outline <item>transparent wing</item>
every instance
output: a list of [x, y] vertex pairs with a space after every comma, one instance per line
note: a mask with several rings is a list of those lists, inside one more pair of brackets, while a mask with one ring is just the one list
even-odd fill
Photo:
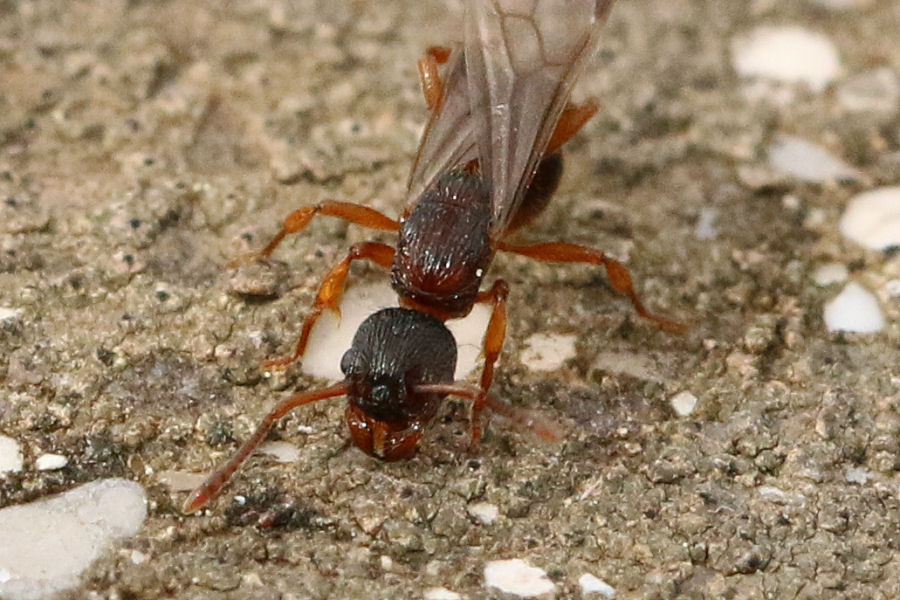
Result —
[[493, 214], [492, 235], [501, 237], [527, 190], [567, 101], [572, 88], [586, 61], [597, 47], [599, 30], [615, 0], [468, 0], [464, 50], [466, 67], [463, 79], [467, 82], [470, 107], [467, 135], [473, 135], [482, 172], [492, 187]]
[[466, 66], [461, 47], [455, 47], [442, 70], [442, 77], [444, 84], [444, 95], [439, 105], [432, 113], [421, 140], [418, 151], [409, 176], [407, 201], [409, 205], [414, 204], [429, 185], [439, 176], [457, 166], [477, 158], [474, 123], [470, 119], [470, 103], [468, 97], [468, 85], [466, 79]]

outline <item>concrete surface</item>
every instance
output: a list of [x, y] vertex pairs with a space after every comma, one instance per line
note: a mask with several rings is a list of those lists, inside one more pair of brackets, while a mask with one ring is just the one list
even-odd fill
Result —
[[[494, 422], [479, 448], [469, 452], [465, 408], [450, 403], [414, 461], [379, 464], [348, 445], [341, 401], [310, 407], [286, 418], [273, 435], [300, 448], [294, 465], [256, 456], [207, 514], [184, 519], [177, 511], [185, 493], [169, 489], [160, 472], [204, 472], [228, 454], [276, 397], [320, 384], [299, 374], [262, 378], [258, 361], [289, 351], [318, 281], [350, 244], [372, 235], [326, 218], [279, 250], [276, 261], [231, 272], [225, 263], [266, 241], [290, 209], [326, 198], [359, 201], [397, 215], [424, 114], [414, 63], [426, 45], [447, 41], [458, 16], [439, 2], [68, 2], [4, 0], [0, 8], [0, 308], [0, 432], [23, 444], [25, 469], [0, 478], [0, 507], [24, 503], [103, 477], [120, 476], [141, 482], [151, 498], [149, 519], [141, 532], [95, 563], [65, 598], [417, 598], [436, 586], [473, 598], [504, 597], [482, 581], [486, 561], [518, 557], [547, 572], [560, 597], [579, 597], [578, 577], [590, 572], [615, 588], [618, 598], [900, 598], [900, 325], [900, 300], [880, 293], [887, 329], [874, 335], [828, 334], [821, 307], [839, 288], [815, 285], [811, 274], [824, 263], [844, 263], [853, 279], [876, 291], [900, 276], [900, 254], [868, 251], [842, 239], [836, 226], [846, 200], [859, 191], [900, 181], [900, 116], [895, 112], [849, 113], [835, 104], [834, 94], [799, 91], [789, 104], [749, 99], [729, 63], [729, 40], [758, 24], [791, 23], [824, 33], [837, 45], [847, 77], [878, 67], [900, 68], [900, 6], [877, 0], [838, 10], [811, 1], [623, 0], [612, 13], [599, 58], [579, 93], [599, 97], [603, 109], [568, 148], [567, 176], [555, 202], [523, 238], [588, 242], [626, 260], [649, 306], [692, 326], [683, 338], [656, 331], [604, 286], [601, 272], [500, 256], [491, 271], [511, 282], [510, 333], [494, 390], [505, 399], [543, 411], [568, 431], [564, 443], [546, 446]], [[781, 133], [822, 144], [862, 173], [855, 183], [800, 183], [769, 172], [763, 149]], [[556, 372], [530, 372], [517, 360], [524, 340], [537, 333], [577, 334], [577, 356]], [[699, 399], [693, 414], [678, 419], [668, 399], [686, 390]], [[69, 457], [63, 469], [38, 472], [33, 460], [48, 451]], [[467, 512], [467, 504], [496, 504], [499, 517], [487, 525]], [[385, 274], [362, 267], [353, 279], [373, 282]]]

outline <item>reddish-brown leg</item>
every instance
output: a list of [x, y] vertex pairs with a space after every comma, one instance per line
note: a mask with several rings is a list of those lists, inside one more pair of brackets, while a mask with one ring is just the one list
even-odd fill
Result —
[[451, 48], [444, 46], [431, 46], [426, 49], [426, 55], [433, 57], [438, 64], [443, 65], [448, 61], [452, 52]]
[[[509, 292], [509, 288], [505, 281], [497, 280], [490, 290], [478, 294], [475, 301], [481, 303], [490, 302], [493, 306], [490, 320], [483, 340], [483, 353], [485, 361], [481, 377], [480, 387], [487, 394], [492, 384], [495, 365], [501, 351], [505, 339], [507, 322], [506, 304]], [[473, 419], [477, 415], [473, 414]]]
[[218, 494], [245, 460], [265, 438], [272, 427], [280, 418], [295, 408], [313, 402], [324, 399], [346, 394], [347, 388], [345, 382], [325, 389], [295, 395], [280, 402], [266, 415], [253, 434], [232, 456], [228, 461], [213, 471], [203, 484], [194, 490], [188, 497], [181, 508], [184, 513], [191, 513], [201, 508]]
[[246, 262], [270, 256], [287, 235], [300, 232], [308, 225], [312, 218], [318, 214], [340, 218], [356, 224], [378, 230], [393, 231], [399, 231], [399, 223], [376, 210], [357, 204], [329, 200], [316, 205], [298, 209], [291, 213], [285, 220], [281, 230], [268, 244], [263, 250], [243, 258], [231, 262], [229, 266], [233, 267]]
[[438, 108], [444, 93], [444, 87], [443, 82], [440, 76], [438, 67], [443, 64], [449, 59], [450, 53], [450, 49], [442, 47], [431, 47], [426, 50], [426, 54], [419, 59], [418, 66], [419, 75], [423, 93], [426, 100], [427, 107], [431, 112]]
[[390, 268], [394, 257], [394, 248], [385, 244], [374, 242], [363, 242], [351, 247], [345, 259], [333, 267], [321, 284], [311, 312], [303, 323], [302, 331], [293, 355], [285, 358], [267, 361], [263, 363], [263, 368], [283, 368], [295, 362], [303, 356], [313, 327], [326, 308], [335, 311], [339, 314], [339, 306], [352, 261], [363, 259], [369, 260], [385, 268]]
[[683, 333], [688, 329], [685, 325], [669, 319], [652, 314], [644, 307], [635, 290], [631, 276], [626, 267], [617, 261], [608, 257], [600, 250], [578, 245], [558, 242], [529, 245], [518, 245], [500, 242], [497, 249], [522, 255], [545, 262], [578, 262], [605, 266], [608, 278], [613, 288], [629, 298], [637, 313], [641, 316], [652, 321], [660, 328], [667, 331], [678, 333]]
[[598, 111], [598, 105], [595, 100], [591, 99], [580, 105], [567, 105], [562, 114], [544, 152], [545, 157], [553, 154], [557, 151], [582, 128], [585, 123]]
[[502, 280], [497, 280], [489, 291], [480, 292], [476, 297], [475, 302], [492, 304], [492, 313], [483, 340], [484, 365], [481, 377], [480, 387], [476, 388], [465, 384], [442, 384], [447, 389], [433, 390], [437, 392], [466, 396], [473, 401], [471, 415], [472, 445], [478, 444], [482, 434], [481, 415], [486, 404], [489, 390], [492, 384], [495, 365], [503, 346], [507, 326], [506, 305], [510, 287]]

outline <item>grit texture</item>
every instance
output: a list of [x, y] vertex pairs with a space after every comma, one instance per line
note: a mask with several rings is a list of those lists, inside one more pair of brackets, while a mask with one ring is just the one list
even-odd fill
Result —
[[[498, 256], [487, 279], [504, 277], [511, 285], [509, 335], [493, 389], [508, 402], [539, 410], [566, 431], [560, 444], [543, 444], [495, 419], [478, 448], [469, 449], [466, 406], [449, 402], [413, 460], [386, 464], [365, 456], [348, 442], [341, 399], [308, 407], [285, 418], [270, 436], [296, 445], [300, 456], [290, 465], [255, 456], [206, 513], [182, 517], [179, 477], [207, 471], [243, 441], [269, 405], [292, 391], [325, 385], [292, 370], [266, 378], [259, 361], [289, 353], [322, 276], [356, 241], [391, 238], [323, 217], [285, 244], [272, 261], [229, 270], [228, 261], [262, 245], [292, 209], [328, 198], [364, 203], [396, 216], [403, 208], [405, 182], [426, 114], [414, 63], [425, 47], [454, 38], [460, 16], [439, 2], [62, 2], [4, 0], [0, 9], [0, 308], [0, 431], [23, 444], [26, 469], [0, 477], [0, 507], [28, 502], [101, 477], [125, 477], [143, 484], [151, 500], [145, 527], [95, 563], [65, 598], [418, 598], [435, 586], [472, 598], [506, 597], [483, 582], [486, 561], [518, 557], [546, 571], [559, 597], [580, 597], [579, 577], [590, 572], [615, 588], [618, 598], [900, 598], [900, 303], [881, 295], [887, 328], [871, 336], [827, 332], [822, 307], [840, 288], [816, 285], [811, 275], [822, 263], [841, 262], [870, 290], [900, 276], [900, 255], [863, 249], [841, 238], [836, 225], [847, 199], [859, 191], [900, 181], [900, 122], [897, 112], [849, 115], [836, 107], [833, 94], [798, 91], [792, 103], [749, 98], [730, 65], [730, 40], [758, 24], [796, 23], [832, 37], [848, 74], [900, 64], [900, 5], [886, 0], [835, 13], [810, 2], [622, 1], [612, 12], [597, 60], [577, 92], [600, 99], [601, 111], [567, 147], [566, 178], [553, 204], [520, 239], [573, 241], [603, 248], [627, 263], [648, 306], [691, 326], [683, 337], [658, 331], [608, 288], [602, 270]], [[858, 180], [841, 184], [801, 183], [768, 170], [764, 149], [781, 132], [814, 140], [859, 170]], [[576, 355], [555, 372], [531, 372], [518, 360], [526, 339], [535, 334], [576, 334]], [[699, 400], [692, 414], [680, 418], [668, 400], [686, 390]], [[33, 460], [47, 451], [69, 457], [62, 470], [37, 471]], [[467, 509], [482, 502], [497, 506], [498, 517], [488, 524]], [[378, 268], [358, 268], [353, 282], [386, 278]]]

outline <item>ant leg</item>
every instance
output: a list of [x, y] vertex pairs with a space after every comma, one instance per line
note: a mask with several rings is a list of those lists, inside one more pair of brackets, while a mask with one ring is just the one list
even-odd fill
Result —
[[565, 107], [553, 133], [544, 152], [545, 157], [555, 153], [584, 126], [587, 121], [594, 116], [598, 110], [599, 106], [596, 100], [591, 99], [580, 105], [570, 104]]
[[311, 312], [305, 319], [300, 337], [293, 355], [280, 359], [266, 361], [262, 364], [265, 369], [278, 368], [283, 368], [297, 361], [303, 356], [312, 330], [314, 325], [325, 309], [330, 309], [340, 314], [339, 306], [349, 272], [350, 266], [353, 261], [361, 259], [367, 259], [385, 268], [390, 268], [393, 261], [395, 249], [385, 244], [374, 242], [364, 242], [352, 246], [345, 259], [333, 267], [321, 284]]
[[417, 64], [418, 68], [420, 81], [428, 110], [433, 111], [438, 107], [444, 94], [444, 87], [443, 82], [438, 70], [438, 67], [446, 62], [449, 58], [451, 52], [449, 48], [435, 46], [427, 49], [426, 54], [419, 59]]
[[450, 394], [464, 396], [472, 400], [471, 423], [471, 440], [474, 447], [482, 437], [481, 415], [488, 402], [488, 392], [492, 384], [495, 365], [503, 346], [507, 326], [506, 303], [510, 287], [502, 280], [497, 280], [489, 291], [478, 293], [475, 302], [489, 302], [493, 304], [492, 312], [484, 338], [482, 351], [485, 359], [479, 388], [464, 383], [450, 384], [425, 384], [415, 388], [420, 391]]
[[340, 218], [356, 224], [378, 230], [393, 231], [399, 231], [399, 223], [376, 210], [357, 204], [328, 200], [313, 206], [304, 207], [294, 211], [285, 219], [281, 230], [261, 251], [252, 254], [242, 259], [237, 259], [228, 264], [231, 268], [247, 262], [270, 256], [287, 235], [300, 232], [308, 225], [312, 218], [318, 214]]
[[530, 245], [518, 245], [500, 242], [497, 248], [504, 251], [511, 252], [545, 262], [578, 262], [604, 266], [609, 280], [614, 289], [629, 298], [637, 313], [641, 316], [652, 321], [661, 329], [675, 333], [683, 333], [688, 330], [685, 325], [669, 319], [652, 314], [646, 309], [636, 293], [631, 276], [626, 267], [619, 262], [608, 257], [600, 250], [574, 244], [556, 242]]
[[[481, 377], [480, 387], [487, 394], [492, 384], [495, 365], [501, 351], [505, 339], [507, 322], [506, 303], [510, 289], [504, 280], [497, 280], [489, 291], [478, 293], [475, 302], [490, 302], [493, 306], [492, 312], [483, 342], [483, 353], [485, 361]], [[473, 421], [477, 420], [477, 415], [473, 410]], [[480, 410], [476, 402], [476, 409]]]
[[253, 434], [232, 456], [227, 462], [220, 466], [208, 476], [204, 483], [192, 491], [184, 503], [182, 509], [183, 513], [191, 513], [201, 508], [218, 494], [245, 460], [265, 438], [272, 427], [280, 418], [295, 408], [313, 402], [324, 399], [346, 394], [348, 389], [344, 382], [334, 386], [320, 390], [298, 394], [279, 402], [263, 419]]
[[446, 64], [452, 52], [451, 48], [444, 46], [431, 46], [426, 49], [426, 55], [431, 57], [440, 65]]

